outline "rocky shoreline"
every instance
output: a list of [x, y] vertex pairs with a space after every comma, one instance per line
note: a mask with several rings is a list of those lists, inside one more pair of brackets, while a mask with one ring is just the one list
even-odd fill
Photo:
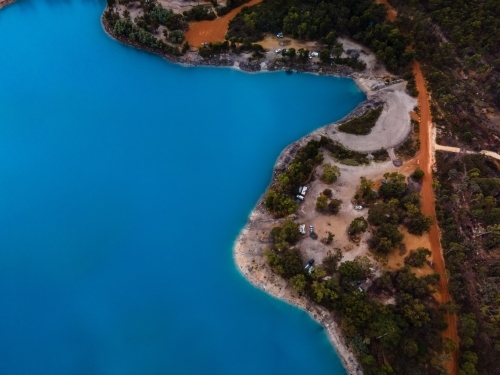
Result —
[[127, 45], [156, 54], [173, 63], [177, 63], [186, 66], [233, 67], [245, 72], [254, 73], [268, 71], [283, 71], [311, 73], [344, 77], [353, 77], [354, 70], [346, 66], [337, 65], [331, 66], [323, 66], [319, 64], [307, 62], [305, 63], [295, 62], [286, 65], [278, 61], [270, 64], [264, 62], [247, 60], [252, 55], [248, 53], [237, 54], [230, 52], [205, 58], [200, 56], [196, 50], [190, 50], [181, 56], [177, 56], [166, 54], [159, 50], [149, 48], [123, 37], [118, 36], [114, 34], [108, 22], [102, 14], [101, 21], [104, 31], [111, 37]]

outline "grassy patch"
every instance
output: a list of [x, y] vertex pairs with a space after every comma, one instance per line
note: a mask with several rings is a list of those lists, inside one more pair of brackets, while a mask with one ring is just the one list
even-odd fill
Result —
[[351, 134], [360, 135], [365, 135], [369, 134], [371, 130], [374, 126], [379, 117], [383, 110], [383, 106], [380, 106], [374, 109], [366, 111], [362, 116], [356, 117], [344, 123], [338, 127], [339, 131]]

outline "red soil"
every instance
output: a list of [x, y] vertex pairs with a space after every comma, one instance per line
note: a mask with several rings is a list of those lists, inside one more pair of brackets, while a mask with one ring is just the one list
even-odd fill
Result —
[[224, 37], [227, 32], [229, 23], [240, 11], [243, 7], [255, 5], [263, 1], [261, 0], [252, 0], [248, 2], [230, 11], [230, 12], [223, 16], [210, 21], [202, 21], [189, 24], [189, 29], [184, 36], [191, 46], [200, 46], [205, 42], [211, 42], [224, 41]]
[[391, 6], [388, 2], [387, 0], [376, 0], [377, 3], [386, 5], [388, 8], [387, 15], [387, 19], [392, 22], [394, 22], [395, 21], [397, 17], [397, 13]]
[[[422, 197], [422, 212], [432, 217], [434, 221], [429, 233], [434, 269], [440, 276], [440, 280], [438, 286], [438, 290], [440, 302], [445, 303], [451, 300], [448, 287], [444, 261], [439, 235], [434, 203], [435, 198], [432, 186], [432, 174], [431, 125], [432, 127], [430, 108], [425, 82], [420, 67], [419, 63], [415, 61], [413, 67], [413, 71], [415, 75], [416, 85], [419, 92], [420, 118], [420, 146], [419, 163], [420, 167], [425, 173], [422, 183], [421, 195]], [[447, 315], [446, 320], [448, 324], [448, 329], [442, 334], [446, 338], [450, 338], [458, 344], [459, 340], [457, 330], [457, 322], [456, 315]], [[452, 353], [452, 360], [446, 363], [450, 375], [457, 375], [457, 352]]]

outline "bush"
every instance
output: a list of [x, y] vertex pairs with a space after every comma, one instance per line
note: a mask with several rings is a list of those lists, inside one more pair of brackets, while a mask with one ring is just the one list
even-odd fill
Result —
[[399, 231], [397, 226], [393, 224], [388, 224], [384, 223], [374, 232], [372, 240], [373, 247], [376, 252], [383, 254], [389, 254], [394, 248], [400, 244], [404, 237]]
[[339, 263], [342, 259], [343, 255], [341, 250], [337, 248], [336, 247], [334, 255], [329, 251], [328, 250], [327, 256], [323, 259], [322, 264], [323, 267], [327, 274], [333, 275], [337, 270], [337, 268]]
[[375, 109], [371, 110], [365, 112], [362, 116], [356, 117], [340, 125], [338, 128], [339, 131], [351, 134], [360, 135], [365, 135], [369, 134], [371, 130], [375, 125], [383, 110], [383, 106], [380, 106]]
[[417, 180], [421, 180], [423, 178], [424, 174], [424, 172], [419, 168], [418, 168], [413, 172], [412, 177]]
[[291, 245], [297, 242], [300, 236], [300, 233], [298, 229], [298, 225], [290, 219], [286, 219], [281, 227], [274, 227], [270, 233], [274, 240], [275, 244], [275, 248], [280, 251], [286, 249]]
[[327, 163], [322, 166], [323, 168], [323, 174], [320, 178], [325, 182], [329, 184], [335, 182], [340, 175], [340, 171], [338, 167], [337, 166], [333, 166], [329, 163]]
[[327, 197], [331, 197], [332, 195], [332, 190], [330, 189], [326, 189], [321, 193]]
[[326, 196], [322, 195], [319, 195], [316, 202], [316, 210], [318, 211], [322, 211], [326, 209], [328, 204], [328, 200]]
[[322, 136], [320, 142], [323, 147], [329, 151], [334, 158], [343, 164], [355, 166], [362, 164], [369, 164], [368, 154], [362, 153], [357, 152], [346, 149], [343, 145], [339, 143], [334, 141], [328, 137]]
[[185, 35], [184, 37], [184, 32], [180, 30], [175, 30], [168, 33], [168, 39], [172, 42], [178, 44], [182, 43], [184, 41]]
[[191, 21], [212, 20], [216, 18], [216, 14], [212, 11], [211, 6], [202, 5], [198, 5], [185, 12], [184, 10], [183, 15], [187, 21]]
[[348, 231], [349, 231], [349, 234], [354, 235], [365, 232], [368, 228], [368, 224], [364, 217], [359, 217], [357, 218], [356, 218], [350, 223]]
[[340, 206], [341, 208], [342, 201], [337, 199], [332, 199], [328, 205], [328, 209], [331, 214], [337, 214], [340, 210]]
[[294, 249], [290, 250], [288, 249], [278, 254], [273, 251], [269, 250], [265, 250], [264, 253], [266, 255], [269, 265], [274, 272], [282, 276], [287, 279], [289, 279], [294, 276], [301, 273], [303, 270], [303, 260], [300, 252], [298, 249]]
[[411, 251], [409, 256], [405, 258], [404, 262], [406, 262], [404, 263], [413, 267], [422, 267], [424, 264], [428, 256], [432, 255], [431, 251], [429, 249], [422, 247], [420, 247], [415, 250]]

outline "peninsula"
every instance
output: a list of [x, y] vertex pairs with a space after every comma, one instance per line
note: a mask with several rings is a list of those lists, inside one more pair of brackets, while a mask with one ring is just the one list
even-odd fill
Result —
[[[106, 32], [121, 42], [155, 53], [174, 63], [238, 68], [248, 72], [273, 71], [301, 72], [352, 77], [368, 98], [343, 120], [323, 126], [288, 146], [277, 159], [271, 180], [234, 244], [234, 259], [243, 276], [259, 289], [302, 309], [324, 327], [348, 374], [483, 375], [500, 373], [497, 357], [500, 350], [500, 153], [500, 15], [495, 0], [465, 2], [380, 0], [313, 2], [301, 0], [234, 0], [201, 2], [190, 0], [108, 0], [101, 21]], [[0, 8], [14, 1], [2, 0]]]

